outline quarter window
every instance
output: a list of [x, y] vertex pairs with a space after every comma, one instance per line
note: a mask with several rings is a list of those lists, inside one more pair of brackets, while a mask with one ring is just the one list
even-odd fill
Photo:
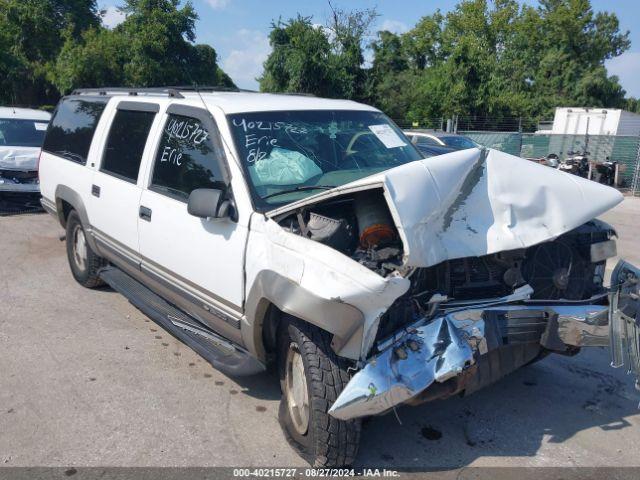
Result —
[[151, 189], [185, 201], [194, 189], [203, 188], [223, 188], [225, 183], [221, 169], [219, 153], [214, 147], [210, 133], [199, 119], [175, 114], [170, 114], [164, 129], [159, 147], [156, 156], [151, 185]]
[[48, 152], [85, 165], [95, 129], [108, 100], [100, 98], [88, 100], [76, 98], [69, 98], [63, 100], [59, 105], [51, 121], [44, 140], [43, 149]]
[[136, 182], [142, 157], [149, 132], [156, 113], [151, 112], [127, 110], [118, 110], [115, 116], [110, 129], [106, 144], [101, 167], [102, 171], [131, 182]]

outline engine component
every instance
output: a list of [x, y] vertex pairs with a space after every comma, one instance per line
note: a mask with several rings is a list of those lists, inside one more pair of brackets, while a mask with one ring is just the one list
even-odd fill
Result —
[[320, 243], [327, 245], [339, 251], [345, 251], [351, 248], [354, 243], [355, 237], [353, 227], [344, 219], [337, 219], [331, 218], [315, 213], [311, 212], [309, 220], [306, 225], [309, 238]]
[[542, 243], [530, 249], [523, 265], [523, 275], [525, 279], [534, 290], [533, 299], [560, 299], [579, 300], [591, 295], [594, 275], [592, 264], [588, 263], [571, 244], [560, 241]]
[[391, 244], [396, 237], [396, 233], [385, 203], [383, 198], [375, 192], [366, 192], [355, 196], [354, 209], [358, 223], [359, 231], [359, 243], [362, 248], [368, 248], [385, 246]]

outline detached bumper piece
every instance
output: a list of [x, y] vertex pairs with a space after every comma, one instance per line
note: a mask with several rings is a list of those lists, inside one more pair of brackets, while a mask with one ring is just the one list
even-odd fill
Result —
[[611, 365], [616, 368], [626, 365], [628, 373], [636, 375], [636, 388], [640, 391], [640, 269], [624, 261], [620, 261], [612, 273], [611, 283], [614, 290], [611, 297], [611, 307], [609, 316], [610, 330]]
[[424, 320], [398, 332], [381, 353], [371, 359], [351, 380], [328, 412], [333, 416], [343, 420], [383, 413], [400, 404], [421, 402], [441, 398], [464, 391], [468, 393], [492, 382], [536, 358], [544, 349], [572, 355], [582, 346], [607, 346], [609, 341], [608, 305], [566, 303], [550, 305], [506, 305], [463, 309], [450, 312], [429, 321]]

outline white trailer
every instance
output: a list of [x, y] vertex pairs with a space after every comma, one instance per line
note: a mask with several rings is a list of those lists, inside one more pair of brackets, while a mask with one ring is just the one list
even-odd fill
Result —
[[574, 135], [640, 135], [640, 115], [619, 109], [597, 108], [574, 108], [560, 107], [556, 109], [551, 134]]

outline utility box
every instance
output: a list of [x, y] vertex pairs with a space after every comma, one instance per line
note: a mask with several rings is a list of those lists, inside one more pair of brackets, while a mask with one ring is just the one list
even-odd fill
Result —
[[591, 135], [595, 136], [606, 135], [623, 135], [636, 136], [640, 135], [640, 115], [619, 109], [599, 108], [573, 108], [561, 107], [556, 109], [551, 134], [574, 135]]

